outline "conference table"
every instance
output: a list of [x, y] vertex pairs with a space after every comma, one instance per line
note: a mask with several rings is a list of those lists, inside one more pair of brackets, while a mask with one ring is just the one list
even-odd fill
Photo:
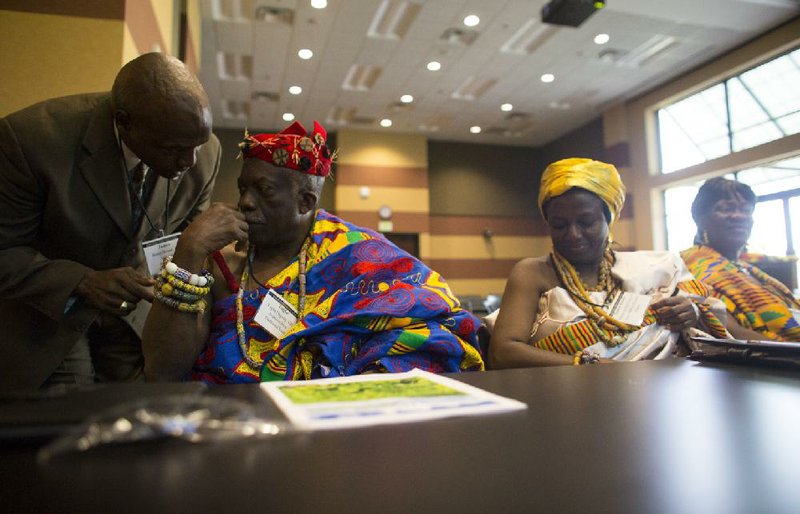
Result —
[[[4, 512], [551, 512], [709, 513], [800, 512], [800, 373], [790, 370], [670, 360], [586, 366], [492, 371], [450, 375], [455, 379], [528, 404], [526, 411], [354, 429], [302, 433], [197, 444], [173, 439], [101, 447], [44, 461], [37, 460], [37, 443], [5, 444], [0, 452], [0, 498]], [[276, 419], [280, 412], [255, 384], [210, 387], [201, 394], [236, 398], [252, 404], [261, 417]], [[165, 384], [144, 384], [139, 394], [156, 393]]]

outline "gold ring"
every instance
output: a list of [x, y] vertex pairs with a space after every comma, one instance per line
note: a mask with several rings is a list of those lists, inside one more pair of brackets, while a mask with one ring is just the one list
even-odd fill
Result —
[[119, 308], [124, 311], [127, 311], [130, 306], [130, 304], [126, 301], [122, 301]]

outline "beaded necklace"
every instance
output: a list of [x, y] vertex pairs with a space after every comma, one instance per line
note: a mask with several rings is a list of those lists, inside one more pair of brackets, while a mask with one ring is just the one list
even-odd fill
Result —
[[[256, 362], [249, 354], [249, 346], [247, 341], [244, 323], [243, 304], [243, 296], [248, 280], [248, 269], [252, 264], [252, 256], [254, 249], [253, 247], [248, 254], [248, 261], [243, 271], [240, 282], [235, 303], [237, 318], [236, 324], [239, 346], [245, 362], [253, 369], [260, 369], [262, 363]], [[304, 313], [306, 300], [306, 267], [307, 251], [311, 240], [307, 237], [298, 255], [299, 267], [298, 278], [299, 286], [298, 309], [298, 315], [302, 318]], [[257, 284], [262, 287], [268, 288], [257, 280], [254, 273], [252, 277]]]
[[[600, 338], [610, 346], [616, 346], [625, 340], [623, 333], [631, 332], [641, 328], [620, 321], [610, 316], [604, 309], [604, 305], [593, 303], [585, 286], [578, 273], [569, 261], [553, 250], [551, 257], [559, 281], [579, 308], [585, 313], [592, 327]], [[599, 265], [597, 290], [606, 292], [606, 304], [610, 301], [620, 292], [618, 285], [611, 275], [610, 271], [615, 258], [613, 252], [607, 248]], [[608, 332], [618, 332], [612, 336]]]

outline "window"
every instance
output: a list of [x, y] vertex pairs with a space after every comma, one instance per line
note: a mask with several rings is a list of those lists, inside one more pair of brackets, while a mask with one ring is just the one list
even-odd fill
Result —
[[[740, 171], [725, 176], [749, 185], [758, 197], [754, 214], [754, 224], [748, 244], [748, 250], [769, 255], [795, 255], [800, 248], [800, 156], [795, 157]], [[680, 251], [692, 245], [697, 230], [691, 215], [691, 205], [703, 181], [692, 184], [670, 187], [664, 191], [664, 202], [667, 237], [667, 248], [672, 251]]]
[[800, 66], [800, 48], [790, 52], [683, 99], [657, 111], [659, 149], [662, 173], [669, 173], [719, 157], [800, 132]]

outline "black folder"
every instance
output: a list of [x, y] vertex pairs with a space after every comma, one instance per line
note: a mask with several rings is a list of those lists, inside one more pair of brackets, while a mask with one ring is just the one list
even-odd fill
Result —
[[691, 353], [690, 358], [700, 361], [710, 361], [752, 365], [758, 365], [784, 367], [800, 369], [800, 342], [782, 342], [767, 340], [752, 340], [722, 339], [706, 337], [691, 337], [696, 349]]

